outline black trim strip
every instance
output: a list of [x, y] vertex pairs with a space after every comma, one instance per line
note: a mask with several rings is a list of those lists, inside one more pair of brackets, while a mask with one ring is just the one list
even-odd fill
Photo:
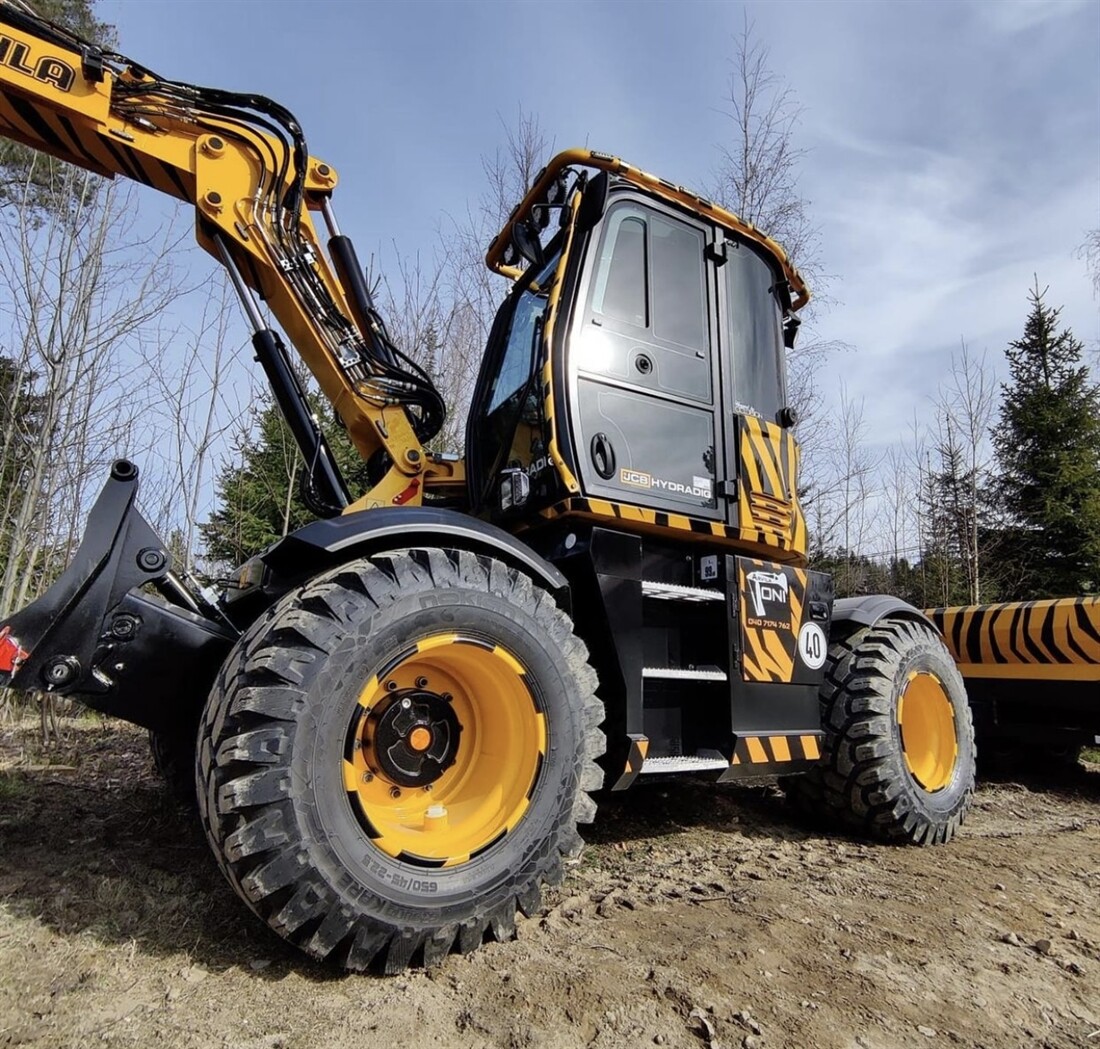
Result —
[[422, 867], [437, 869], [445, 866], [446, 860], [437, 859], [425, 857], [409, 852], [402, 850], [395, 858], [399, 861]]
[[419, 652], [419, 645], [415, 643], [408, 648], [404, 650], [387, 663], [376, 674], [379, 682], [404, 661]]
[[507, 829], [500, 832], [497, 836], [484, 846], [470, 854], [471, 860], [483, 854], [492, 848], [502, 840], [508, 833]]
[[34, 109], [26, 100], [18, 96], [5, 93], [4, 97], [18, 116], [22, 119], [31, 131], [53, 148], [62, 151], [71, 152], [57, 133], [50, 127], [41, 114]]
[[1085, 610], [1085, 606], [1083, 601], [1076, 602], [1076, 610], [1077, 624], [1083, 633], [1095, 642], [1100, 643], [1100, 633], [1092, 625]]
[[1054, 635], [1055, 605], [1050, 605], [1043, 620], [1040, 635], [1042, 642], [1052, 655], [1055, 663], [1066, 664], [1071, 662], [1069, 657], [1056, 642]]
[[164, 161], [158, 159], [157, 162], [170, 180], [178, 190], [182, 199], [189, 201], [192, 196], [180, 177], [176, 168]]
[[152, 183], [147, 181], [144, 175], [130, 163], [129, 159], [107, 136], [100, 136], [100, 142], [106, 150], [115, 160], [120, 170], [133, 180], [148, 185], [152, 186]]

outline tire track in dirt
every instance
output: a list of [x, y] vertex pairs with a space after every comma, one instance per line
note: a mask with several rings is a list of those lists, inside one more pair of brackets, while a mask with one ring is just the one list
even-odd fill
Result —
[[18, 753], [19, 736], [0, 739], [0, 1046], [239, 1046], [243, 1049], [295, 1049], [308, 1046], [569, 1046], [772, 1047], [1044, 1046], [1096, 1049], [1100, 1026], [1100, 768], [1081, 769], [1058, 782], [985, 785], [957, 841], [942, 849], [884, 848], [800, 826], [772, 788], [718, 790], [691, 783], [656, 785], [605, 802], [586, 851], [542, 918], [519, 922], [518, 941], [451, 958], [439, 969], [386, 980], [333, 973], [291, 952], [243, 909], [219, 875], [194, 822], [169, 803], [152, 775], [143, 737], [129, 729], [78, 721], [51, 769]]

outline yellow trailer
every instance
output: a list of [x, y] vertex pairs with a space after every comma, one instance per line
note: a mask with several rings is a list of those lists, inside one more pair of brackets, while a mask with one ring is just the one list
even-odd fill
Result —
[[972, 707], [977, 737], [996, 748], [1024, 746], [1038, 753], [1071, 752], [1100, 739], [1100, 596], [933, 609], [927, 613], [941, 632], [964, 679]]

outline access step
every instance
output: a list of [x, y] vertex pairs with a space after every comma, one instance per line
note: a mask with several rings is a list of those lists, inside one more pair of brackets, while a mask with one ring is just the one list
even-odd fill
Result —
[[675, 773], [684, 772], [698, 772], [712, 770], [724, 770], [729, 767], [729, 763], [720, 757], [678, 756], [646, 758], [641, 767], [641, 774]]
[[687, 669], [667, 667], [646, 667], [641, 671], [644, 679], [690, 680], [719, 682], [728, 680], [727, 673], [717, 668], [711, 669]]
[[660, 600], [683, 601], [689, 602], [724, 601], [724, 593], [716, 590], [652, 581], [642, 581], [642, 588], [643, 596]]

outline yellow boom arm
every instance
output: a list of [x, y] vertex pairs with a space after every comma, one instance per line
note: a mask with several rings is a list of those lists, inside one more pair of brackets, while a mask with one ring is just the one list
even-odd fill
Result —
[[[108, 177], [123, 175], [195, 206], [197, 242], [228, 268], [256, 334], [253, 341], [281, 405], [294, 429], [326, 511], [421, 502], [424, 482], [446, 482], [455, 467], [424, 452], [423, 444], [442, 424], [444, 406], [427, 375], [393, 346], [374, 307], [349, 240], [341, 235], [330, 205], [337, 172], [308, 153], [300, 128], [290, 113], [268, 99], [166, 81], [121, 55], [101, 50], [36, 15], [18, 0], [0, 0], [0, 135]], [[267, 328], [255, 296], [266, 303], [338, 413], [363, 458], [385, 451], [386, 472], [368, 494], [352, 503], [298, 387], [278, 336]], [[329, 232], [330, 263], [313, 222], [321, 214]]]

